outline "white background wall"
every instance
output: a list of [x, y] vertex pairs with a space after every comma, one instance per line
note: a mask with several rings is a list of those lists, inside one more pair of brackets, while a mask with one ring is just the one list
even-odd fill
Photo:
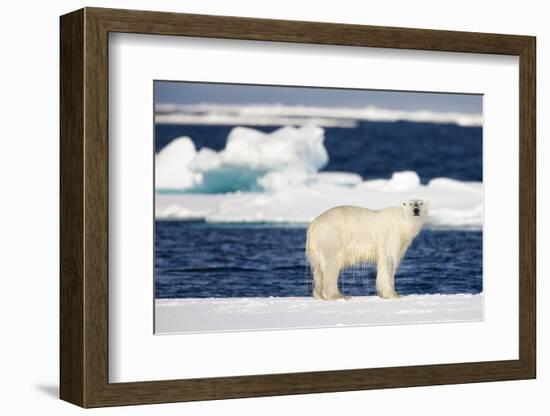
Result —
[[[362, 1], [347, 0], [312, 2], [292, 0], [262, 1], [243, 0], [131, 1], [67, 1], [31, 2], [22, 0], [17, 2], [4, 2], [1, 13], [0, 110], [0, 161], [2, 198], [0, 204], [0, 269], [2, 297], [0, 304], [1, 341], [0, 346], [0, 408], [3, 414], [76, 414], [84, 411], [57, 399], [58, 373], [58, 123], [59, 51], [58, 16], [84, 6], [96, 6], [318, 21], [536, 35], [538, 44], [538, 199], [538, 313], [539, 355], [537, 380], [330, 394], [324, 394], [120, 408], [87, 411], [88, 414], [175, 414], [182, 415], [243, 414], [297, 414], [301, 412], [320, 414], [379, 414], [382, 410], [392, 414], [452, 415], [473, 414], [519, 414], [542, 415], [549, 412], [550, 365], [543, 350], [549, 333], [542, 330], [549, 312], [544, 303], [550, 301], [543, 274], [543, 247], [549, 236], [548, 222], [543, 222], [542, 213], [548, 206], [548, 193], [541, 192], [549, 171], [541, 165], [550, 162], [550, 146], [543, 141], [544, 104], [549, 101], [550, 90], [547, 81], [550, 33], [545, 2], [530, 0], [512, 2], [506, 1]], [[404, 354], [407, 343], [403, 340]]]

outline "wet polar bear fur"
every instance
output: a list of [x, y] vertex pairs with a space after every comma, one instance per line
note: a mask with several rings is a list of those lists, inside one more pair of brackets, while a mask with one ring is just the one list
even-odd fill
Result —
[[399, 297], [395, 290], [394, 276], [400, 262], [412, 241], [420, 232], [429, 208], [429, 203], [418, 198], [402, 203], [401, 207], [392, 207], [379, 211], [353, 206], [339, 206], [328, 210], [320, 215], [309, 224], [307, 231], [306, 254], [312, 269], [314, 278], [314, 287], [313, 294], [316, 299], [333, 300], [345, 298], [337, 288], [340, 270], [358, 263], [373, 263], [377, 264], [376, 288], [379, 296], [389, 299]]

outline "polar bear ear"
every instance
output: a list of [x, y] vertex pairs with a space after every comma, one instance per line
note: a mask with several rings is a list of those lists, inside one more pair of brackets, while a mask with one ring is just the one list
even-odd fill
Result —
[[429, 209], [431, 204], [429, 200], [426, 200], [425, 203], [425, 207], [427, 211]]

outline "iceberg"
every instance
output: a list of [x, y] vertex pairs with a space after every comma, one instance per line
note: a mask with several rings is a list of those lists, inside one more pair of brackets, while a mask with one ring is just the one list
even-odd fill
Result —
[[[175, 139], [158, 154], [156, 160], [156, 177], [155, 186], [157, 190], [179, 190], [202, 193], [217, 193], [241, 191], [259, 191], [269, 189], [281, 182], [282, 177], [301, 177], [305, 180], [309, 175], [318, 171], [328, 163], [328, 154], [324, 146], [324, 129], [311, 125], [298, 128], [290, 126], [283, 127], [271, 133], [265, 133], [251, 128], [241, 127], [234, 127], [228, 136], [225, 148], [218, 152], [212, 149], [204, 148], [197, 152], [193, 143], [188, 137]], [[272, 176], [262, 180], [268, 174]], [[279, 179], [275, 179], [277, 173]]]
[[181, 137], [173, 140], [155, 156], [155, 185], [157, 189], [183, 189], [191, 187], [197, 180], [196, 176], [189, 168], [189, 163], [194, 159], [197, 152], [193, 141], [188, 137]]
[[234, 128], [229, 134], [226, 146], [220, 155], [225, 165], [241, 167], [259, 171], [272, 171], [299, 170], [307, 172], [314, 172], [319, 170], [328, 163], [328, 154], [324, 146], [324, 129], [311, 125], [298, 128], [287, 126], [281, 128], [271, 133], [264, 133], [251, 128], [241, 127]]

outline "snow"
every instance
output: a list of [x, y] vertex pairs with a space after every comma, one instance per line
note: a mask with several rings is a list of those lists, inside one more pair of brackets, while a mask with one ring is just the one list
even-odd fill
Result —
[[329, 172], [307, 173], [300, 171], [286, 171], [284, 172], [271, 172], [258, 179], [258, 183], [265, 191], [281, 191], [292, 187], [301, 186], [313, 187], [317, 185], [339, 185], [348, 187], [357, 185], [363, 182], [360, 175], [352, 173], [342, 172]]
[[366, 181], [357, 188], [360, 190], [374, 190], [390, 192], [401, 192], [414, 189], [420, 186], [420, 179], [415, 172], [407, 171], [395, 172], [389, 180], [381, 179]]
[[316, 328], [328, 327], [382, 325], [483, 321], [483, 295], [458, 294], [456, 295], [409, 295], [397, 299], [387, 300], [374, 296], [352, 298], [348, 300], [332, 301], [321, 301], [310, 297], [254, 298], [156, 299], [155, 318], [155, 332], [156, 334], [279, 329]]

